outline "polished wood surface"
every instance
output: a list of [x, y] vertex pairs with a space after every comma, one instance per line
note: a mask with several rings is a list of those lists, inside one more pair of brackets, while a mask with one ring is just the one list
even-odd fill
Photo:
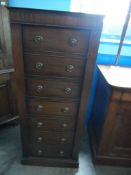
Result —
[[48, 78], [33, 79], [29, 78], [31, 79], [26, 79], [27, 85], [27, 95], [30, 96], [47, 97], [57, 97], [70, 98], [74, 98], [79, 99], [80, 97], [80, 91], [81, 87], [80, 82], [74, 81], [73, 83], [72, 78], [69, 82], [69, 80], [61, 79], [60, 80], [56, 79], [46, 79]]
[[[80, 13], [73, 13], [65, 12], [53, 11], [52, 10], [50, 14], [50, 10], [44, 10], [44, 16], [41, 14], [43, 14], [43, 10], [38, 10], [21, 8], [17, 8], [9, 7], [10, 11], [10, 18], [13, 23], [33, 24], [35, 25], [43, 26], [43, 25], [48, 27], [50, 26], [63, 28], [80, 29], [86, 29], [91, 30], [93, 26], [93, 28], [98, 28], [102, 29], [103, 17], [105, 16], [101, 15], [90, 14]], [[78, 19], [82, 18], [81, 19], [81, 20]], [[53, 20], [52, 18], [53, 15]], [[95, 17], [95, 21], [94, 19]]]
[[53, 144], [53, 146], [50, 145], [46, 146], [46, 145], [42, 147], [42, 150], [40, 146], [38, 147], [35, 146], [37, 145], [32, 145], [31, 148], [35, 147], [34, 148], [33, 150], [31, 149], [30, 151], [32, 156], [37, 157], [43, 157], [43, 155], [46, 159], [46, 157], [51, 158], [56, 158], [63, 159], [63, 157], [68, 159], [69, 158], [72, 156], [72, 147], [70, 146], [64, 147], [66, 146], [58, 146], [57, 144], [56, 148]]
[[[117, 80], [117, 76], [119, 71], [126, 77], [128, 77], [127, 73], [131, 70], [130, 68], [114, 67], [107, 66], [103, 66], [99, 65], [98, 68], [99, 68], [98, 75], [97, 85], [93, 107], [92, 116], [90, 126], [90, 136], [92, 141], [94, 158], [94, 162], [102, 164], [120, 165], [131, 166], [131, 88], [127, 87], [128, 82], [126, 83], [124, 88], [123, 78], [119, 75]], [[112, 69], [114, 74], [109, 74]]]
[[62, 132], [60, 131], [65, 131], [66, 134], [66, 131], [74, 131], [75, 127], [75, 116], [67, 118], [66, 116], [57, 117], [47, 116], [44, 115], [44, 116], [41, 115], [40, 117], [36, 117], [33, 114], [31, 117], [35, 117], [35, 118], [29, 118], [28, 120], [29, 124], [32, 129], [36, 130], [36, 132], [53, 131], [51, 132], [55, 131], [54, 132], [58, 131]]
[[60, 131], [56, 132], [49, 131], [39, 132], [39, 131], [37, 132], [32, 129], [31, 131], [30, 129], [30, 140], [32, 144], [36, 144], [47, 145], [49, 144], [54, 145], [60, 144], [58, 145], [70, 145], [68, 144], [72, 145], [73, 143], [73, 135], [74, 137], [73, 132], [71, 135], [70, 131], [68, 132], [63, 131], [59, 132]]
[[[26, 164], [52, 166], [78, 167], [78, 159], [80, 143], [80, 139], [84, 125], [84, 116], [86, 111], [87, 103], [89, 98], [94, 69], [101, 31], [103, 16], [76, 14], [41, 10], [9, 8], [10, 13], [13, 45], [13, 51], [15, 59], [17, 84], [18, 88], [18, 100], [21, 123], [21, 130], [23, 150], [23, 158], [22, 162]], [[36, 137], [39, 140], [48, 138], [46, 142], [38, 142], [34, 141]], [[61, 142], [65, 142], [65, 144], [61, 144], [57, 139], [61, 138]]]
[[45, 114], [52, 115], [75, 115], [77, 114], [78, 104], [77, 102], [68, 101], [62, 100], [64, 101], [60, 100], [56, 100], [52, 101], [47, 99], [40, 99], [34, 98], [36, 99], [29, 99], [27, 103], [27, 113], [43, 114], [47, 115]]
[[[63, 56], [52, 55], [34, 54], [26, 54], [28, 53], [24, 54], [24, 59], [25, 73], [28, 75], [39, 75], [59, 77], [70, 77], [81, 78], [84, 72], [84, 64], [85, 62], [82, 56], [82, 58], [72, 58], [72, 57], [68, 55], [68, 56], [63, 55]], [[38, 69], [36, 68], [38, 64], [42, 64], [42, 67]], [[73, 66], [71, 70], [70, 65]]]
[[26, 26], [24, 27], [23, 28], [23, 41], [24, 51], [28, 52], [29, 51], [34, 53], [36, 51], [37, 53], [40, 52], [64, 52], [79, 54], [85, 54], [87, 50], [88, 46], [89, 35], [89, 31], [85, 30], [78, 30], [58, 28], [49, 27], [45, 27], [41, 26], [42, 27], [32, 26]]

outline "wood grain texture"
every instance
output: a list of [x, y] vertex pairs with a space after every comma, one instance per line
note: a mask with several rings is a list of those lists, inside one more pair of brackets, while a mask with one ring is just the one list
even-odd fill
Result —
[[[61, 159], [65, 158], [67, 159], [72, 157], [72, 146], [70, 145], [66, 146], [68, 147], [58, 146], [57, 144], [56, 148], [54, 144], [53, 146], [49, 145], [48, 146], [44, 145], [41, 149], [41, 146], [32, 145], [31, 148], [31, 150], [30, 151], [32, 156], [42, 157], [47, 158], [45, 157], [52, 158], [56, 158]], [[39, 152], [39, 150], [43, 152], [41, 154], [40, 156], [38, 150]], [[62, 151], [62, 155], [61, 153]]]
[[[87, 29], [91, 30], [93, 29], [97, 30], [101, 30], [103, 22], [103, 15], [94, 15], [79, 13], [60, 12], [54, 11], [44, 10], [44, 16], [43, 14], [43, 10], [38, 10], [17, 8], [9, 8], [11, 22], [15, 23], [26, 24], [40, 25], [53, 26], [57, 26], [70, 28], [81, 29]], [[52, 17], [53, 15], [53, 19]]]
[[[37, 55], [31, 54], [24, 54], [24, 61], [25, 71], [26, 75], [39, 75], [44, 76], [61, 77], [73, 77], [79, 79], [83, 76], [84, 64], [85, 62], [83, 58], [77, 59], [67, 56], [65, 58], [64, 54], [63, 56], [51, 55], [35, 54]], [[36, 65], [38, 63], [42, 63], [43, 65], [43, 67], [41, 69], [37, 70]], [[73, 67], [74, 68], [70, 71], [68, 71], [68, 65], [72, 65]]]
[[[79, 104], [78, 102], [73, 102], [68, 100], [68, 101], [57, 100], [53, 101], [46, 99], [48, 100], [44, 99], [38, 99], [34, 98], [36, 99], [28, 99], [27, 102], [27, 113], [39, 114], [52, 115], [76, 115], [77, 113], [78, 108]], [[39, 109], [39, 105], [43, 106], [41, 107], [43, 108]], [[68, 108], [67, 110], [64, 108]]]
[[15, 76], [17, 85], [17, 93], [18, 109], [20, 117], [21, 129], [21, 134], [23, 150], [23, 155], [26, 155], [28, 152], [29, 148], [27, 142], [28, 144], [28, 137], [27, 126], [26, 119], [25, 119], [23, 114], [25, 113], [25, 95], [24, 97], [25, 91], [24, 72], [23, 61], [22, 44], [21, 27], [21, 25], [16, 25], [12, 24], [11, 27], [12, 33], [12, 37], [13, 53], [15, 61], [15, 68], [16, 72]]
[[[130, 166], [131, 164], [131, 126], [131, 107], [130, 109], [131, 104], [130, 99], [131, 89], [113, 86], [108, 83], [107, 79], [110, 75], [103, 73], [104, 70], [105, 72], [105, 67], [103, 67], [99, 66], [99, 70], [97, 86], [94, 103], [93, 108], [91, 121], [90, 128], [90, 136], [92, 139], [94, 157], [94, 161], [97, 163], [116, 165], [125, 165]], [[106, 71], [108, 72], [108, 65]], [[107, 75], [107, 77], [104, 76]], [[123, 74], [125, 73], [124, 71]], [[117, 81], [116, 77], [115, 78]]]
[[[18, 85], [19, 106], [21, 115], [21, 120], [24, 151], [23, 163], [40, 165], [74, 167], [78, 167], [78, 158], [80, 143], [80, 139], [84, 125], [84, 117], [89, 98], [94, 69], [102, 25], [102, 16], [79, 14], [57, 12], [26, 9], [19, 9], [19, 14], [17, 9], [9, 7], [12, 26], [14, 46], [14, 52], [16, 60]], [[49, 135], [49, 142], [47, 138], [47, 143], [51, 143], [46, 145], [38, 143], [34, 146], [28, 141], [37, 134], [40, 135], [46, 132], [54, 132], [54, 138]], [[69, 139], [72, 135], [72, 141], [64, 146], [55, 142], [63, 132]], [[43, 86], [47, 85], [45, 92], [44, 91], [37, 95], [34, 86], [36, 87], [41, 82]], [[65, 96], [63, 89], [68, 85], [73, 90], [69, 97]], [[70, 38], [72, 39], [72, 43], [70, 43]]]
[[[38, 132], [39, 130], [39, 132], [52, 131], [58, 131], [62, 132], [67, 131], [73, 131], [69, 133], [73, 134], [72, 133], [74, 132], [75, 126], [75, 119], [76, 121], [75, 117], [66, 118], [64, 115], [64, 117], [62, 116], [58, 118], [57, 118], [50, 116], [46, 116], [38, 117], [38, 116], [34, 118], [30, 118], [28, 119], [29, 127], [30, 127]], [[41, 127], [40, 125], [39, 127], [39, 123], [42, 123]]]
[[[70, 29], [64, 29], [59, 27], [55, 28], [51, 27], [45, 27], [29, 26], [25, 25], [24, 27], [23, 25], [23, 41], [24, 51], [29, 52], [44, 52], [48, 51], [55, 52], [74, 53], [85, 54], [87, 51], [88, 45], [89, 31], [87, 30], [80, 30], [74, 29], [76, 30]], [[76, 43], [71, 43], [74, 41]], [[40, 37], [42, 38], [38, 38], [38, 36]]]
[[50, 158], [45, 158], [36, 156], [34, 157], [35, 156], [30, 157], [32, 156], [24, 158], [23, 158], [21, 162], [22, 162], [22, 164], [28, 165], [32, 164], [30, 165], [39, 166], [45, 166], [58, 167], [77, 168], [79, 167], [78, 161], [76, 160], [70, 159], [66, 159]]
[[[60, 131], [62, 132], [57, 131], [53, 132], [55, 131], [44, 131], [40, 132], [32, 129], [31, 131], [30, 129], [30, 142], [33, 144], [47, 145], [51, 144], [52, 145], [64, 145], [62, 146], [70, 144], [73, 146], [73, 135], [74, 137], [73, 132], [71, 135], [70, 131]], [[38, 138], [42, 138], [41, 140]]]
[[98, 48], [99, 45], [98, 44], [100, 37], [100, 32], [102, 31], [97, 31], [97, 32], [93, 30], [91, 33], [90, 39], [89, 43], [90, 43], [87, 55], [87, 63], [86, 61], [84, 76], [82, 86], [81, 97], [81, 101], [79, 109], [79, 116], [77, 122], [78, 122], [76, 131], [75, 144], [76, 145], [74, 151], [73, 156], [74, 154], [74, 158], [78, 159], [78, 154], [80, 147], [80, 143], [79, 138], [80, 138], [85, 126], [85, 115], [87, 107], [89, 100], [91, 87], [94, 74], [94, 70], [96, 59]]
[[74, 98], [79, 99], [80, 97], [80, 91], [81, 87], [80, 83], [76, 82], [72, 82], [71, 80], [66, 80], [66, 81], [62, 79], [48, 79], [44, 78], [38, 79], [33, 79], [29, 78], [31, 79], [26, 79], [27, 89], [27, 94], [28, 96], [47, 97], [57, 97], [70, 98]]

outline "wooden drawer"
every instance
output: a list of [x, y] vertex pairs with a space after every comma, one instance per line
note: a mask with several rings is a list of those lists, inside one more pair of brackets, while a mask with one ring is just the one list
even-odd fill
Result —
[[113, 98], [113, 100], [124, 101], [131, 102], [131, 91], [127, 91], [123, 89], [124, 90], [118, 90], [120, 89], [117, 90], [113, 90], [112, 100]]
[[131, 91], [129, 92], [125, 92], [127, 91], [123, 92], [122, 97], [123, 102], [124, 101], [131, 102]]
[[78, 108], [78, 104], [77, 102], [65, 101], [50, 101], [42, 99], [38, 99], [34, 98], [36, 99], [29, 99], [27, 102], [27, 113], [35, 114], [39, 114], [40, 116], [40, 114], [51, 115], [70, 115], [75, 116], [77, 113]]
[[84, 68], [84, 60], [82, 59], [78, 59], [66, 57], [57, 56], [52, 56], [40, 54], [24, 54], [24, 59], [25, 73], [28, 75], [35, 75], [54, 76], [65, 77], [63, 76], [70, 77], [82, 77]]
[[32, 156], [40, 157], [55, 158], [71, 158], [72, 156], [72, 151], [73, 149], [71, 144], [70, 146], [68, 145], [67, 147], [63, 146], [56, 146], [52, 145], [54, 146], [49, 145], [47, 146], [43, 146], [31, 145], [30, 148], [30, 152]]
[[66, 145], [73, 144], [73, 139], [74, 141], [73, 136], [74, 136], [73, 132], [67, 131], [61, 132], [63, 131], [59, 132], [49, 131], [40, 132], [36, 130], [30, 129], [30, 139], [32, 144], [45, 145], [62, 145], [62, 146]]
[[52, 116], [48, 117], [45, 116], [41, 117], [35, 116], [37, 117], [32, 118], [34, 117], [28, 119], [29, 128], [32, 130], [34, 130], [36, 132], [52, 131], [70, 131], [74, 132], [75, 122], [75, 117], [66, 119], [66, 117], [61, 117], [58, 119], [55, 118], [55, 115], [53, 118]]
[[67, 29], [57, 28], [47, 27], [29, 26], [24, 26], [23, 29], [23, 46], [25, 51], [38, 52], [36, 53], [43, 52], [60, 52], [79, 53], [86, 54], [88, 46], [89, 36], [89, 31], [85, 30], [79, 30]]
[[26, 80], [27, 90], [27, 95], [31, 96], [48, 97], [56, 97], [73, 98], [80, 98], [80, 83], [67, 81], [63, 81], [59, 79], [48, 79], [42, 78], [44, 79], [28, 79]]

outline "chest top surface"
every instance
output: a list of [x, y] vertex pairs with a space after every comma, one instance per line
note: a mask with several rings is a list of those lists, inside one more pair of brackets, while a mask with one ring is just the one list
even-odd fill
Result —
[[112, 86], [123, 88], [130, 88], [131, 90], [131, 68], [129, 67], [112, 66], [109, 66], [99, 65], [98, 67], [101, 72], [108, 83], [109, 84]]

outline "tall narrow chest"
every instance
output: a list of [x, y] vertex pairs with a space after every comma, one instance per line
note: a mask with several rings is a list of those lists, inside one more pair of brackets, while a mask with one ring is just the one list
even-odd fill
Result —
[[10, 8], [10, 14], [12, 34], [13, 44], [13, 51], [15, 59], [18, 90], [19, 111], [21, 120], [21, 130], [23, 154], [22, 162], [25, 164], [53, 166], [78, 167], [78, 158], [81, 134], [84, 126], [86, 108], [90, 93], [91, 84], [93, 76], [94, 69], [101, 31], [102, 25], [102, 16], [82, 14], [80, 13], [62, 12], [43, 10], [39, 10], [15, 8]]

